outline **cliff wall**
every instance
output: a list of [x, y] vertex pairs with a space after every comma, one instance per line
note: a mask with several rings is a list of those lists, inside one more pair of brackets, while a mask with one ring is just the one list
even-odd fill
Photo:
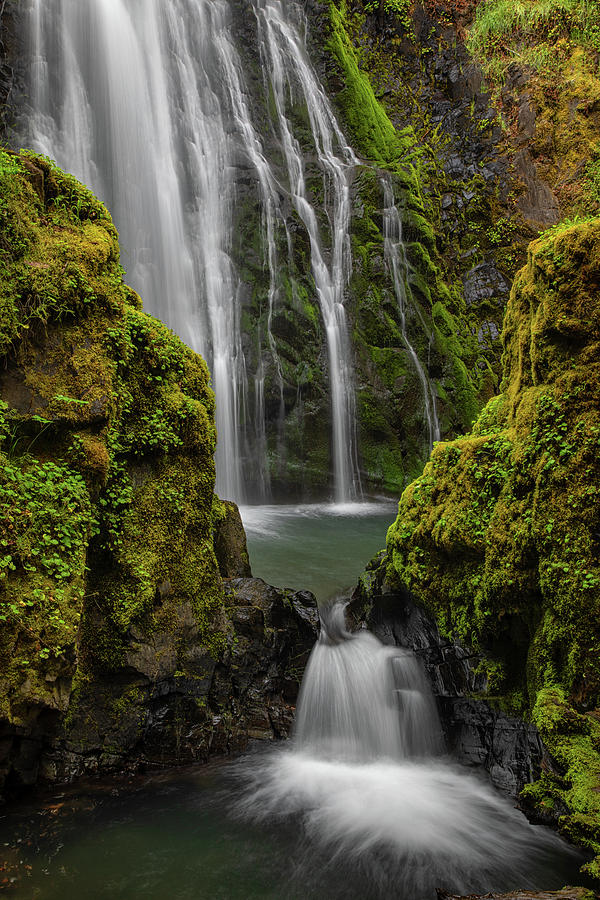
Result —
[[[487, 404], [468, 435], [436, 446], [422, 476], [404, 490], [397, 520], [388, 533], [388, 579], [404, 586], [434, 615], [443, 637], [457, 639], [480, 655], [479, 672], [484, 682], [477, 692], [495, 706], [535, 723], [554, 761], [535, 784], [526, 788], [522, 798], [541, 818], [555, 816], [565, 834], [598, 853], [600, 761], [597, 711], [600, 704], [599, 634], [600, 572], [598, 568], [599, 512], [595, 498], [600, 488], [599, 317], [600, 221], [592, 219], [582, 224], [558, 226], [530, 245], [527, 264], [517, 275], [508, 305], [503, 333], [504, 371], [501, 393]], [[596, 860], [588, 868], [598, 875]]]
[[290, 597], [252, 580], [224, 588], [222, 576], [250, 576], [245, 543], [235, 508], [214, 498], [214, 400], [205, 363], [159, 322], [142, 311], [140, 298], [123, 283], [117, 235], [107, 211], [87, 189], [43, 158], [0, 151], [0, 423], [0, 779], [9, 790], [35, 782], [37, 778], [64, 779], [84, 772], [196, 760], [243, 745], [249, 735], [271, 737], [287, 733], [303, 655], [313, 643], [316, 615], [312, 596]]

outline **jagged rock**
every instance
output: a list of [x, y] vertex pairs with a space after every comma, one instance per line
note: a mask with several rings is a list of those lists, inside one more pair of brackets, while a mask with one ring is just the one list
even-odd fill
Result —
[[525, 193], [518, 199], [518, 206], [526, 220], [532, 224], [543, 227], [547, 227], [558, 222], [560, 216], [559, 205], [557, 200], [549, 186], [538, 177], [535, 164], [528, 150], [522, 149], [515, 154], [514, 161], [515, 170], [525, 187]]
[[221, 501], [221, 512], [214, 522], [213, 533], [214, 548], [220, 573], [223, 578], [242, 577], [248, 577], [252, 575], [247, 546], [246, 537], [238, 507], [233, 501]]
[[473, 267], [463, 276], [464, 296], [467, 307], [477, 306], [483, 302], [493, 300], [499, 309], [503, 309], [509, 294], [510, 286], [509, 281], [492, 263], [482, 262]]
[[[442, 638], [433, 618], [406, 592], [392, 592], [385, 583], [374, 579], [370, 581], [363, 579], [349, 609], [355, 621], [366, 615], [367, 625], [382, 642], [412, 649], [422, 661], [427, 672], [437, 702], [448, 751], [457, 759], [465, 764], [485, 768], [496, 788], [515, 799], [523, 787], [538, 775], [547, 756], [536, 728], [474, 696], [486, 691], [486, 678], [480, 669], [481, 656], [468, 651], [459, 641], [452, 642]], [[385, 557], [379, 560], [380, 572], [385, 568]]]
[[[53, 781], [67, 781], [85, 774], [134, 770], [142, 766], [168, 766], [207, 761], [210, 756], [243, 750], [251, 739], [272, 740], [289, 736], [302, 673], [319, 630], [315, 597], [307, 592], [294, 593], [273, 588], [258, 578], [231, 579], [225, 586], [225, 648], [216, 656], [203, 646], [190, 610], [182, 612], [180, 628], [174, 627], [168, 632], [136, 631], [127, 655], [128, 670], [116, 682], [113, 675], [99, 680], [78, 699], [67, 739], [59, 734], [48, 747], [48, 734], [23, 742], [14, 764], [23, 782], [34, 783], [37, 778]], [[175, 672], [176, 661], [184, 669]], [[185, 660], [180, 656], [183, 640]]]

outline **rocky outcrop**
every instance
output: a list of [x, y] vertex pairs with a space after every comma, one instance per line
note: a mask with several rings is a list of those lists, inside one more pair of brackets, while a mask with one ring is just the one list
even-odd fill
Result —
[[231, 501], [220, 501], [215, 497], [213, 504], [213, 539], [214, 549], [220, 573], [223, 578], [248, 577], [252, 575], [247, 546], [246, 536], [238, 507]]
[[13, 768], [25, 784], [36, 780], [65, 781], [84, 775], [206, 762], [211, 756], [243, 751], [251, 740], [275, 740], [289, 736], [303, 669], [318, 633], [318, 615], [313, 595], [305, 592], [293, 593], [274, 589], [259, 579], [241, 578], [225, 582], [223, 617], [219, 624], [224, 641], [223, 648], [215, 655], [203, 643], [197, 621], [189, 604], [178, 607], [178, 622], [167, 631], [141, 625], [130, 627], [125, 672], [104, 674], [81, 689], [71, 699], [67, 713], [67, 724], [51, 735], [45, 733], [27, 744], [28, 753], [13, 760]]
[[[600, 603], [600, 575], [598, 567], [598, 511], [593, 499], [600, 489], [598, 438], [600, 431], [600, 318], [597, 311], [600, 264], [600, 219], [559, 227], [531, 245], [527, 265], [515, 280], [505, 320], [503, 393], [488, 403], [468, 436], [436, 446], [421, 478], [406, 489], [400, 501], [398, 518], [388, 535], [388, 579], [410, 590], [435, 618], [443, 637], [477, 649], [487, 681], [486, 699], [535, 723], [553, 760], [535, 784], [527, 786], [520, 800], [541, 820], [557, 819], [563, 834], [598, 853], [600, 849], [600, 727], [597, 720], [600, 695], [598, 608]], [[587, 872], [599, 876], [598, 859], [588, 864]]]
[[15, 791], [42, 778], [61, 781], [85, 773], [196, 760], [241, 747], [252, 736], [285, 736], [303, 662], [316, 635], [314, 599], [281, 593], [251, 580], [223, 587], [222, 576], [249, 575], [247, 549], [237, 507], [214, 498], [214, 400], [205, 363], [161, 323], [142, 312], [140, 300], [123, 282], [116, 231], [106, 210], [88, 190], [43, 158], [0, 151], [0, 357], [0, 790]]
[[385, 644], [395, 644], [413, 650], [425, 668], [436, 699], [444, 734], [446, 749], [455, 758], [466, 765], [485, 769], [496, 787], [515, 801], [524, 786], [539, 776], [543, 765], [549, 766], [548, 756], [536, 727], [505, 711], [487, 700], [487, 682], [481, 654], [465, 647], [461, 642], [442, 637], [433, 617], [405, 590], [394, 590], [386, 580], [387, 555], [383, 554], [372, 562], [360, 581], [349, 609], [354, 622], [365, 621], [369, 629]]

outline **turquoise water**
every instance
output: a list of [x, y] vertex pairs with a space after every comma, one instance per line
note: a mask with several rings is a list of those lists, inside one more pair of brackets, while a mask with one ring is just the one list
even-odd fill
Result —
[[311, 590], [322, 602], [335, 597], [349, 595], [369, 560], [385, 546], [387, 530], [397, 514], [397, 503], [383, 501], [378, 503], [346, 504], [320, 504], [241, 507], [241, 513], [246, 531], [253, 574], [278, 587]]
[[[416, 891], [408, 885], [443, 882], [445, 874], [425, 800], [428, 782], [441, 783], [456, 814], [445, 808], [450, 838], [454, 828], [463, 829], [461, 784], [469, 779], [469, 797], [490, 788], [477, 786], [474, 777], [443, 762], [418, 767], [389, 761], [346, 771], [337, 764], [318, 781], [320, 761], [296, 757], [284, 746], [263, 748], [248, 759], [163, 775], [77, 786], [0, 813], [0, 888], [10, 900], [389, 900], [434, 900], [435, 891]], [[254, 574], [278, 586], [312, 590], [321, 601], [349, 593], [368, 560], [384, 546], [386, 531], [395, 514], [395, 504], [334, 505], [248, 507], [242, 510]], [[526, 868], [532, 884], [551, 890], [567, 883], [582, 883], [577, 871], [582, 859], [556, 838], [541, 838], [531, 829], [532, 854]], [[486, 813], [480, 830], [489, 836], [490, 855], [502, 859], [500, 831]], [[419, 853], [404, 860], [398, 848], [408, 816], [408, 835], [419, 837]], [[509, 859], [491, 879], [483, 882], [493, 888], [513, 887]], [[273, 810], [255, 800], [269, 780], [277, 786]], [[294, 777], [278, 777], [292, 761]], [[428, 805], [442, 803], [436, 793]], [[240, 818], [243, 806], [251, 818]], [[523, 819], [520, 829], [530, 829]]]

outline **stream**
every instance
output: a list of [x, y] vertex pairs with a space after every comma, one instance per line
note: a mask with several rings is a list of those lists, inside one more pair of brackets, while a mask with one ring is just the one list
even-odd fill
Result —
[[326, 603], [352, 585], [372, 555], [383, 545], [394, 507], [386, 503], [339, 506], [267, 506], [242, 509], [254, 573], [277, 585], [314, 590], [323, 606], [323, 627], [303, 680], [295, 738], [283, 745], [257, 748], [241, 759], [168, 774], [81, 784], [5, 810], [0, 818], [0, 844], [3, 848], [0, 884], [14, 900], [231, 900], [246, 898], [306, 900], [325, 898], [435, 900], [435, 886], [467, 891], [521, 887], [558, 888], [566, 883], [580, 883], [581, 856], [549, 830], [530, 823], [480, 777], [445, 758], [435, 703], [414, 656], [405, 649], [385, 647], [366, 631], [350, 636], [345, 630], [342, 604]]

